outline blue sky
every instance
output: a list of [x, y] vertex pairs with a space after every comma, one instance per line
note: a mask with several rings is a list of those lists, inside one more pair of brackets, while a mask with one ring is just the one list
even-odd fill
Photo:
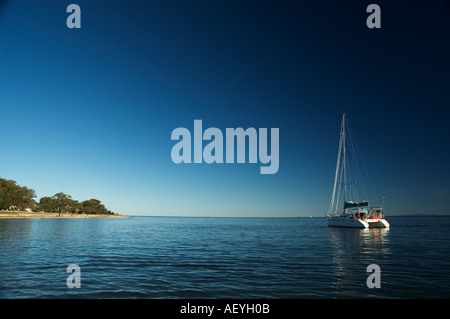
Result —
[[[325, 216], [332, 190], [341, 115], [346, 113], [367, 166], [375, 192], [386, 197], [385, 206], [387, 214], [428, 213], [450, 213], [447, 202], [450, 197], [449, 103], [450, 65], [450, 5], [445, 1], [392, 3], [380, 0], [382, 29], [367, 29], [366, 24], [368, 1], [350, 1], [345, 3], [301, 1], [1, 1], [0, 9], [0, 177], [15, 180], [20, 184], [35, 189], [38, 198], [63, 191], [78, 200], [98, 198], [113, 212], [136, 215], [240, 216]], [[193, 130], [194, 119], [202, 119], [204, 128], [217, 127], [224, 132], [227, 127], [280, 128], [280, 169], [273, 175], [259, 175], [260, 164], [174, 164], [171, 159], [171, 131], [180, 126]], [[77, 3], [81, 9], [81, 30], [66, 27], [67, 5]]]

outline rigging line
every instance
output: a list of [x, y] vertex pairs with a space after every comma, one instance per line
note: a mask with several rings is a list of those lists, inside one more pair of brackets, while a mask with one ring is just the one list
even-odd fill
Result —
[[351, 153], [351, 157], [353, 162], [350, 166], [353, 168], [352, 173], [352, 177], [354, 178], [356, 185], [352, 188], [354, 196], [360, 200], [368, 200], [367, 196], [367, 192], [364, 181], [365, 179], [362, 173], [358, 158], [358, 154], [362, 160], [363, 158], [355, 141], [350, 125], [347, 124], [348, 137]]
[[337, 182], [338, 186], [337, 191], [337, 195], [335, 198], [335, 205], [334, 210], [335, 214], [337, 213], [339, 208], [341, 196], [342, 182], [342, 160], [339, 167], [338, 178], [339, 178]]
[[[355, 156], [359, 158], [362, 164], [360, 166], [358, 161], [357, 160], [358, 170], [361, 177], [361, 181], [367, 181], [368, 183], [368, 187], [372, 194], [374, 200], [377, 206], [380, 206], [379, 200], [379, 196], [376, 194], [374, 186], [369, 173], [368, 170], [364, 156], [363, 157], [357, 143], [352, 143], [355, 145], [352, 147], [355, 151]], [[368, 191], [366, 187], [366, 183], [363, 183], [364, 196], [365, 194], [366, 198], [364, 199], [368, 200], [367, 195], [368, 195]], [[352, 131], [348, 134], [352, 136]], [[360, 169], [362, 165], [363, 170]]]
[[364, 158], [362, 160], [362, 165], [364, 170], [367, 177], [368, 185], [372, 193], [372, 195], [377, 206], [380, 206], [380, 202], [379, 197], [376, 193], [375, 188], [370, 175], [366, 164]]
[[342, 182], [342, 175], [343, 177], [342, 170], [342, 165], [340, 169], [339, 180], [338, 194], [337, 196], [335, 209], [335, 213], [337, 213], [338, 209], [339, 209], [340, 199], [341, 188], [343, 183]]
[[[337, 161], [336, 167], [334, 184], [333, 189], [332, 196], [328, 212], [330, 214], [333, 210], [335, 208], [335, 211], [337, 211], [337, 207], [335, 207], [334, 208], [335, 202], [336, 185], [340, 168], [340, 162], [342, 147], [344, 135], [342, 134], [345, 134], [344, 129], [344, 117], [343, 115], [343, 120], [341, 124], [340, 133], [339, 143]], [[337, 206], [337, 202], [336, 205]]]

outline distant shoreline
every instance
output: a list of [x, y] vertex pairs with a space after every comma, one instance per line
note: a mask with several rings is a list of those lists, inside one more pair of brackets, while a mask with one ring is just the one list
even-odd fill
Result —
[[77, 214], [65, 213], [60, 215], [59, 213], [32, 212], [22, 211], [0, 211], [0, 219], [20, 218], [20, 219], [43, 218], [71, 219], [74, 218], [129, 218], [125, 215], [107, 214]]

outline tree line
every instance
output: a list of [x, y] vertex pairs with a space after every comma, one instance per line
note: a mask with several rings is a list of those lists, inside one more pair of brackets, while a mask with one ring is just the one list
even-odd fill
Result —
[[29, 209], [36, 212], [43, 212], [63, 214], [66, 213], [77, 214], [81, 213], [90, 214], [114, 214], [103, 205], [99, 199], [91, 199], [80, 202], [74, 199], [69, 195], [61, 192], [49, 197], [42, 197], [39, 202], [34, 201], [36, 194], [34, 190], [26, 187], [18, 185], [16, 181], [0, 178], [0, 210], [16, 210], [23, 211]]

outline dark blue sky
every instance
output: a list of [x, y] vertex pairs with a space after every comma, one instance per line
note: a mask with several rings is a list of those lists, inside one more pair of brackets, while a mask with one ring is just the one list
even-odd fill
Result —
[[[331, 196], [341, 115], [346, 113], [367, 167], [377, 197], [384, 195], [387, 214], [425, 213], [449, 213], [447, 201], [450, 196], [449, 104], [450, 92], [450, 3], [446, 1], [410, 2], [376, 1], [381, 8], [381, 29], [368, 29], [366, 8], [372, 1], [202, 1], [78, 1], [1, 1], [0, 11], [0, 176], [35, 189], [39, 198], [62, 191], [79, 200], [98, 198], [111, 210], [125, 214], [219, 216], [325, 216]], [[260, 164], [174, 164], [171, 160], [171, 131], [180, 126], [193, 130], [194, 119], [203, 119], [203, 128], [216, 127], [224, 132], [227, 127], [280, 128], [280, 168], [275, 175], [259, 175]], [[81, 7], [81, 29], [68, 29], [66, 7], [75, 2]]]

